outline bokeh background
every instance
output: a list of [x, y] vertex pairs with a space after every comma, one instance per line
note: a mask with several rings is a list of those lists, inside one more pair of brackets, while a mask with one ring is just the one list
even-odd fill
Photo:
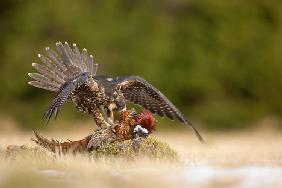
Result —
[[[27, 83], [29, 79], [26, 73], [34, 71], [30, 63], [38, 62], [37, 53], [43, 53], [46, 46], [54, 47], [57, 41], [75, 42], [79, 47], [88, 49], [94, 56], [95, 60], [99, 65], [98, 74], [123, 75], [140, 75], [150, 82], [159, 89], [201, 129], [218, 130], [238, 129], [256, 126], [266, 119], [274, 120], [281, 128], [282, 104], [282, 10], [282, 1], [274, 0], [239, 0], [235, 1], [217, 0], [168, 0], [160, 1], [144, 0], [140, 1], [124, 0], [98, 0], [92, 1], [88, 0], [74, 1], [62, 0], [58, 1], [20, 0], [1, 0], [0, 6], [0, 128], [10, 122], [25, 129], [42, 128], [41, 116], [54, 96], [54, 93], [31, 87]], [[59, 119], [64, 122], [83, 121], [91, 118], [77, 113], [72, 105], [66, 105], [63, 109]]]

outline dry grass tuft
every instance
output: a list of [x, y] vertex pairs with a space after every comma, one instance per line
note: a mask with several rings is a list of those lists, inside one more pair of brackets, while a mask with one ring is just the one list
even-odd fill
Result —
[[[138, 157], [137, 160], [125, 160], [109, 158], [103, 158], [98, 160], [85, 155], [67, 155], [61, 156], [50, 154], [46, 155], [45, 150], [39, 149], [33, 152], [28, 152], [23, 149], [21, 153], [16, 152], [7, 154], [3, 152], [9, 144], [26, 145], [27, 150], [35, 146], [30, 140], [32, 133], [0, 134], [0, 143], [2, 150], [0, 153], [0, 187], [37, 187], [94, 187], [166, 187], [269, 187], [282, 187], [282, 148], [281, 150], [282, 137], [280, 132], [269, 132], [265, 131], [228, 133], [204, 133], [206, 144], [201, 144], [188, 132], [178, 132], [157, 134], [153, 135], [164, 142], [168, 143], [170, 147], [178, 153], [179, 161], [167, 160], [152, 160], [147, 157]], [[81, 138], [90, 132], [86, 129], [79, 132], [58, 131], [54, 132], [44, 133], [47, 137], [57, 138], [61, 141], [67, 138], [74, 140]], [[162, 156], [161, 152], [154, 156]], [[154, 141], [150, 140], [153, 146]], [[146, 152], [148, 148], [143, 148]]]

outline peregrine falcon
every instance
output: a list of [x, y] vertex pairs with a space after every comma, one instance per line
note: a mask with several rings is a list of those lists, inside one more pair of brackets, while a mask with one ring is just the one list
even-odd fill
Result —
[[48, 123], [53, 114], [56, 118], [61, 107], [66, 101], [72, 101], [79, 112], [87, 113], [93, 117], [98, 127], [102, 127], [105, 125], [110, 126], [114, 126], [114, 117], [113, 112], [118, 111], [120, 112], [126, 109], [126, 102], [140, 105], [151, 112], [163, 117], [166, 116], [171, 119], [176, 118], [192, 129], [194, 133], [200, 141], [204, 141], [199, 133], [177, 108], [158, 90], [141, 77], [137, 76], [124, 76], [114, 77], [102, 75], [96, 75], [98, 64], [93, 64], [93, 56], [88, 54], [85, 48], [81, 52], [75, 43], [71, 47], [66, 41], [64, 44], [59, 41], [56, 45], [57, 52], [46, 46], [46, 56], [38, 54], [42, 64], [33, 63], [32, 66], [36, 69], [38, 73], [31, 73], [27, 74], [34, 80], [27, 83], [33, 86], [47, 90], [56, 92], [56, 96], [47, 110], [44, 114], [43, 119]]

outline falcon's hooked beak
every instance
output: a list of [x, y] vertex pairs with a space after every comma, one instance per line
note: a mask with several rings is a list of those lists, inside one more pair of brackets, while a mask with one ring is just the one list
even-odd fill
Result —
[[115, 103], [111, 103], [109, 106], [109, 108], [112, 112], [115, 108], [119, 113], [122, 112], [126, 111], [126, 106], [125, 106], [122, 108], [119, 107], [118, 109], [118, 107]]
[[126, 105], [125, 107], [117, 111], [120, 113], [126, 111]]

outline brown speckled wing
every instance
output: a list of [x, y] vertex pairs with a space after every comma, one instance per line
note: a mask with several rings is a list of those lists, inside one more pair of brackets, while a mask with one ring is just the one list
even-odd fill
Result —
[[156, 113], [161, 116], [166, 116], [171, 119], [174, 119], [175, 117], [183, 123], [190, 127], [201, 142], [203, 142], [203, 139], [199, 133], [192, 125], [174, 105], [158, 90], [141, 77], [135, 76], [130, 76], [126, 77], [117, 77], [116, 79], [118, 83], [116, 88], [121, 91], [126, 99], [127, 100], [135, 104], [138, 104], [145, 108], [153, 113]]
[[103, 144], [111, 143], [117, 141], [118, 139], [114, 131], [110, 128], [104, 128], [100, 129], [97, 129], [92, 135], [87, 145], [87, 149], [91, 150], [95, 150], [98, 147]]

